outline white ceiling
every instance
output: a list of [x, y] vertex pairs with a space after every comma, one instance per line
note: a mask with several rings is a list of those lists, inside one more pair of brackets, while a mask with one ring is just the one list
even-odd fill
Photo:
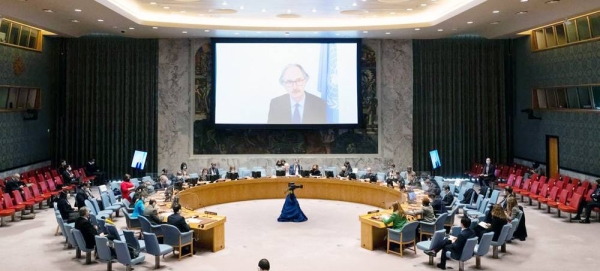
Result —
[[[0, 15], [69, 37], [76, 37], [92, 34], [102, 34], [141, 38], [241, 37], [323, 37], [396, 38], [419, 39], [442, 38], [460, 35], [476, 35], [488, 38], [498, 38], [515, 37], [519, 32], [600, 9], [600, 0], [564, 0], [551, 4], [545, 0], [461, 0], [243, 0], [0, 0]], [[44, 12], [44, 9], [52, 9], [52, 13]], [[528, 11], [524, 14], [516, 14], [520, 11]]]

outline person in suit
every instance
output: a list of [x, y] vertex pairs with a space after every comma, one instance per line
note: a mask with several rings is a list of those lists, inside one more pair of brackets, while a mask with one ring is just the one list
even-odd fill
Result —
[[15, 173], [10, 179], [6, 181], [5, 186], [5, 190], [12, 198], [13, 196], [13, 191], [20, 191], [21, 194], [23, 194], [22, 189], [25, 185], [25, 184], [20, 178], [20, 174], [16, 173]]
[[238, 172], [235, 166], [230, 166], [229, 170], [226, 174], [226, 179], [231, 179], [229, 180], [235, 179], [236, 181], [239, 177], [239, 173], [238, 175], [236, 175]]
[[191, 231], [189, 226], [185, 220], [179, 213], [181, 206], [177, 204], [172, 207], [174, 213], [169, 216], [168, 215], [167, 223], [174, 226], [178, 228], [180, 232], [185, 233], [183, 232], [187, 232]]
[[508, 201], [511, 198], [515, 198], [516, 201], [516, 196], [513, 192], [513, 191], [512, 187], [508, 187], [508, 185], [505, 189], [504, 193], [504, 197], [502, 201], [499, 203], [502, 207], [506, 209]]
[[67, 223], [73, 223], [78, 218], [78, 214], [71, 205], [67, 199], [67, 193], [63, 191], [59, 194], [59, 198], [57, 202], [57, 208], [59, 211], [63, 220]]
[[66, 169], [62, 172], [62, 176], [65, 183], [65, 184], [69, 185], [70, 184], [79, 184], [80, 180], [80, 178], [75, 177], [75, 176], [70, 165], [67, 165]]
[[86, 174], [89, 176], [95, 176], [96, 178], [94, 179], [95, 185], [101, 185], [106, 183], [106, 181], [105, 172], [101, 171], [97, 165], [94, 158], [92, 158], [86, 163], [85, 168]]
[[445, 206], [450, 206], [452, 203], [454, 199], [454, 197], [448, 185], [444, 185], [445, 196], [443, 197], [442, 202]]
[[156, 208], [155, 209], [156, 201], [157, 200], [151, 199], [150, 199], [148, 203], [148, 204], [144, 210], [143, 215], [145, 217], [153, 224], [162, 224], [161, 220], [158, 216], [158, 212]]
[[491, 164], [491, 160], [490, 158], [486, 158], [486, 163], [484, 167], [484, 170], [482, 174], [480, 174], [478, 179], [480, 187], [487, 186], [491, 182], [495, 181], [495, 166]]
[[460, 258], [465, 245], [467, 240], [475, 236], [475, 232], [471, 229], [470, 230], [471, 220], [465, 216], [461, 220], [461, 232], [457, 237], [454, 242], [447, 238], [441, 243], [439, 247], [435, 247], [431, 250], [424, 251], [427, 255], [431, 256], [435, 256], [435, 254], [441, 250], [442, 251], [441, 260], [437, 267], [443, 270], [447, 269], [446, 268], [446, 260], [447, 262], [446, 252], [450, 250], [452, 258]]
[[440, 190], [434, 189], [436, 191], [430, 193], [429, 196], [432, 202], [431, 205], [434, 210], [435, 214], [438, 215], [442, 214], [447, 213], [447, 209], [445, 205], [442, 200], [441, 193], [440, 195]]
[[327, 106], [324, 100], [316, 96], [305, 91], [305, 87], [310, 77], [301, 66], [297, 64], [288, 64], [283, 70], [279, 80], [280, 83], [288, 93], [272, 99], [270, 104], [267, 124], [327, 124], [326, 115]]
[[361, 175], [361, 180], [363, 181], [367, 181], [372, 182], [371, 178], [372, 179], [374, 176], [376, 181], [376, 174], [374, 173], [372, 173], [372, 169], [370, 167], [366, 169], [366, 173], [362, 176]]
[[580, 204], [576, 215], [573, 219], [577, 220], [581, 219], [581, 212], [582, 214], [584, 207], [586, 210], [585, 217], [586, 218], [581, 220], [578, 222], [584, 224], [588, 224], [590, 223], [590, 219], [591, 213], [594, 208], [600, 208], [600, 179], [596, 179], [597, 188], [592, 193], [590, 197], [591, 201], [587, 201], [586, 202], [584, 198]]
[[298, 159], [295, 159], [293, 164], [290, 166], [289, 171], [289, 175], [292, 176], [300, 176], [301, 174], [302, 167], [301, 166]]
[[393, 189], [393, 184], [394, 182], [398, 182], [399, 179], [398, 172], [395, 167], [395, 164], [391, 164], [387, 174], [386, 175], [386, 182], [388, 187], [392, 187]]
[[96, 227], [92, 225], [89, 220], [90, 212], [86, 207], [79, 208], [79, 217], [76, 219], [74, 227], [80, 231], [86, 244], [86, 248], [89, 249], [95, 248], [95, 236], [99, 235], [104, 237], [103, 233], [98, 234]]
[[338, 178], [343, 179], [348, 178], [349, 174], [349, 172], [348, 172], [346, 167], [342, 165], [341, 170], [338, 174]]
[[351, 165], [349, 161], [345, 161], [344, 166], [344, 168], [345, 166], [348, 173], [352, 173], [353, 172], [352, 169]]
[[209, 169], [209, 174], [212, 175], [220, 176], [218, 168], [216, 167], [216, 163], [211, 163], [211, 167]]
[[312, 168], [310, 172], [310, 175], [314, 177], [320, 177], [321, 175], [321, 170], [320, 172], [319, 167], [316, 163]]

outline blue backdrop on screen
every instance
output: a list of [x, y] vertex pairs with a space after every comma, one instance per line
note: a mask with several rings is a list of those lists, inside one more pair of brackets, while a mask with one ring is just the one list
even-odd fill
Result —
[[[209, 120], [210, 112], [210, 92], [212, 88], [212, 60], [211, 43], [201, 45], [195, 56], [195, 110], [194, 133], [194, 154], [345, 154], [354, 153], [375, 154], [378, 150], [377, 98], [376, 93], [376, 58], [375, 51], [363, 44], [361, 50], [361, 56], [360, 67], [362, 104], [363, 110], [361, 116], [365, 124], [365, 129], [284, 130], [240, 129], [215, 129]], [[323, 45], [320, 61], [322, 66], [319, 72], [319, 86], [321, 98], [327, 101], [327, 120], [334, 120], [339, 117], [337, 112], [338, 90], [337, 85], [324, 79], [337, 72], [336, 61], [330, 56], [336, 56], [332, 52], [336, 51], [335, 44]]]

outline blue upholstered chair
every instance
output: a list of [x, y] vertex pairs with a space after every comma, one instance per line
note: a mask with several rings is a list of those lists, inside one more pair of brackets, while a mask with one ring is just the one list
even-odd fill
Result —
[[452, 258], [451, 251], [447, 251], [446, 254], [447, 257], [455, 260], [459, 261], [459, 271], [464, 271], [464, 262], [465, 262], [472, 258], [474, 254], [474, 250], [477, 243], [477, 237], [473, 237], [473, 238], [468, 239], [464, 247], [460, 258]]
[[491, 195], [489, 199], [489, 203], [494, 204], [496, 204], [498, 200], [500, 193], [500, 191], [498, 190], [493, 190]]
[[[457, 206], [458, 208], [463, 210], [463, 214], [465, 214], [467, 208], [465, 207], [467, 206], [471, 206], [473, 205], [474, 197], [475, 193], [472, 193], [470, 198], [468, 202], [469, 203], [461, 203], [462, 200], [457, 203]], [[464, 194], [463, 197], [464, 199]], [[479, 198], [478, 199], [479, 201]]]
[[96, 247], [98, 259], [97, 260], [101, 262], [103, 262], [107, 264], [107, 271], [111, 271], [112, 269], [112, 263], [116, 258], [116, 256], [113, 256], [108, 245], [108, 239], [105, 237], [99, 236], [95, 236]]
[[85, 264], [91, 264], [91, 253], [94, 251], [94, 247], [90, 249], [86, 248], [86, 244], [84, 239], [83, 236], [80, 231], [76, 229], [72, 229], [71, 231], [75, 240], [77, 244], [78, 249], [86, 253], [86, 257]]
[[65, 239], [65, 244], [68, 244], [68, 237], [67, 233], [65, 229], [65, 225], [67, 224], [71, 226], [72, 227], [74, 227], [74, 223], [65, 223], [60, 215], [61, 214], [57, 215], [55, 214], [58, 226], [59, 230], [60, 228], [61, 233]]
[[[451, 227], [454, 225], [455, 219], [455, 215], [457, 214], [458, 210], [458, 206], [456, 205], [455, 204], [449, 212], [448, 210], [448, 214], [444, 224], [445, 227]], [[455, 199], [456, 201], [456, 198]]]
[[128, 213], [123, 207], [122, 209], [123, 213], [126, 220], [126, 224], [128, 229], [140, 229], [141, 227], [141, 225], [138, 218], [132, 218], [130, 213]]
[[[401, 258], [403, 255], [403, 249], [404, 251], [403, 245], [408, 244], [412, 244], [414, 252], [416, 253], [416, 230], [419, 224], [418, 222], [408, 222], [400, 231], [388, 228], [387, 245], [387, 253], [391, 253], [399, 255]], [[390, 243], [395, 243], [400, 245], [399, 252], [396, 252], [390, 249]]]
[[123, 213], [129, 213], [129, 214], [133, 213], [133, 208], [130, 203], [127, 199], [123, 199], [121, 202], [123, 203], [123, 209], [124, 207], [126, 212]]
[[147, 218], [143, 216], [139, 216], [138, 219], [140, 223], [142, 231], [155, 234], [158, 237], [162, 237], [162, 233], [161, 226], [159, 225], [152, 225], [148, 218]]
[[163, 244], [159, 244], [157, 237], [154, 233], [143, 232], [144, 239], [146, 246], [146, 253], [155, 256], [155, 269], [160, 268], [160, 257], [172, 252], [173, 251], [173, 247], [169, 245]]
[[[105, 217], [109, 217], [112, 215], [113, 211], [111, 210], [97, 211], [99, 210], [95, 207], [97, 205], [97, 202], [95, 202], [95, 199], [93, 202], [89, 200], [85, 200], [85, 204], [87, 208], [90, 212], [90, 214], [95, 216], [99, 218]], [[96, 204], [95, 206], [94, 203], [96, 203]]]
[[76, 258], [80, 258], [81, 252], [78, 247], [71, 230], [75, 227], [68, 224], [65, 224], [64, 228], [67, 235], [67, 238], [68, 244], [67, 248], [75, 248], [76, 250]]
[[135, 233], [133, 231], [127, 230], [123, 230], [123, 235], [125, 238], [127, 245], [130, 246], [139, 251], [145, 251], [145, 243], [143, 240], [139, 240], [135, 237]]
[[[178, 252], [178, 258], [180, 261], [182, 257], [187, 256], [193, 256], [193, 230], [184, 233], [180, 232], [178, 228], [174, 226], [166, 224], [162, 224], [163, 239], [163, 243], [171, 246], [174, 248], [173, 253], [175, 253], [175, 248]], [[182, 256], [182, 248], [186, 246], [190, 246], [190, 250], [188, 254]]]
[[[433, 248], [441, 246], [441, 243], [445, 242], [444, 241], [445, 235], [445, 231], [446, 230], [442, 229], [437, 231], [436, 230], [431, 240], [418, 242], [417, 244], [417, 248], [424, 251], [428, 250], [432, 250]], [[429, 265], [433, 265], [434, 263], [434, 256], [429, 256]]]
[[130, 253], [126, 243], [124, 242], [115, 240], [113, 242], [118, 262], [126, 266], [126, 271], [131, 271], [132, 269], [132, 265], [135, 265], [141, 263], [145, 260], [145, 255], [141, 252], [135, 259], [131, 259]]
[[111, 205], [113, 205], [117, 204], [124, 205], [122, 204], [124, 203], [117, 201], [121, 199], [121, 196], [116, 197], [112, 189], [111, 190], [107, 190], [106, 192], [109, 197], [109, 198]]
[[485, 216], [486, 214], [486, 210], [488, 207], [488, 205], [489, 199], [484, 199], [480, 204], [477, 210], [471, 210], [467, 211], [467, 215], [471, 217], [478, 217]]
[[[474, 205], [472, 200], [471, 199], [471, 204], [467, 205], [463, 205], [463, 214], [466, 215], [469, 210], [477, 210], [479, 209], [481, 205], [483, 200], [483, 196], [478, 196], [476, 201]], [[473, 198], [475, 194], [473, 192]]]
[[459, 192], [457, 196], [457, 197], [460, 203], [460, 201], [463, 201], [464, 197], [464, 195], [467, 189], [465, 188], [467, 187], [461, 187]]
[[493, 258], [498, 258], [498, 247], [502, 246], [505, 244], [507, 236], [510, 231], [512, 227], [512, 225], [511, 224], [507, 224], [503, 226], [503, 227], [497, 241], [493, 241], [492, 240], [491, 245], [493, 248]]
[[475, 249], [474, 256], [476, 256], [476, 268], [480, 269], [481, 265], [481, 257], [486, 255], [489, 251], [494, 233], [493, 232], [484, 233], [478, 245], [475, 246]]
[[121, 204], [111, 204], [109, 197], [107, 193], [102, 193], [101, 195], [102, 203], [104, 210], [111, 210], [116, 213], [117, 218], [119, 215], [119, 211], [122, 206]]
[[513, 238], [514, 233], [516, 230], [520, 222], [519, 218], [515, 218], [511, 223], [511, 228], [508, 234], [507, 234], [505, 243], [501, 246], [501, 252], [506, 252], [506, 243], [511, 243]]
[[107, 234], [109, 234], [115, 237], [118, 237], [120, 240], [125, 242], [126, 240], [122, 232], [121, 234], [114, 225], [111, 225], [105, 224], [105, 228], [107, 232]]
[[439, 230], [444, 229], [444, 224], [448, 215], [447, 213], [443, 214], [442, 214], [438, 217], [437, 217], [435, 222], [425, 222], [421, 221], [420, 224], [420, 240], [423, 240], [423, 235], [433, 236], [435, 232], [435, 231]]

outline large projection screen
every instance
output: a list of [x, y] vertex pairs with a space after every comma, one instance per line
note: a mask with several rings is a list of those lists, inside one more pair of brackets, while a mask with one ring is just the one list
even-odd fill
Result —
[[359, 40], [299, 40], [291, 39], [275, 40], [214, 39], [214, 84], [212, 104], [214, 125], [234, 128], [238, 127], [271, 128], [281, 127], [292, 128], [329, 127], [350, 128], [359, 126], [360, 99], [359, 90], [358, 64]]

